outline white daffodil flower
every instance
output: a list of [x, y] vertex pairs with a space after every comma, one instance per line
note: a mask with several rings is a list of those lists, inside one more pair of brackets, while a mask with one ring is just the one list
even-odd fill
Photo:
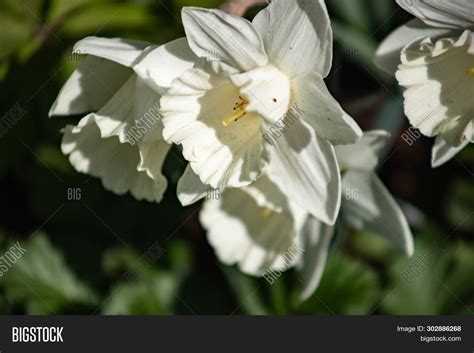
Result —
[[88, 55], [65, 84], [50, 111], [50, 115], [76, 115], [89, 113], [75, 126], [66, 126], [61, 149], [69, 158], [76, 170], [100, 178], [105, 188], [118, 194], [130, 192], [136, 199], [159, 202], [167, 186], [167, 182], [161, 171], [162, 165], [171, 146], [162, 139], [162, 126], [159, 102], [161, 95], [169, 86], [173, 79], [194, 65], [195, 56], [188, 47], [185, 38], [179, 39], [161, 46], [154, 46], [144, 42], [89, 37], [78, 42], [74, 48], [75, 52]]
[[[357, 142], [362, 133], [359, 127], [344, 111], [328, 91], [323, 80], [330, 70], [332, 59], [332, 33], [326, 7], [322, 0], [303, 0], [299, 1], [275, 0], [258, 14], [252, 22], [215, 10], [185, 7], [181, 14], [189, 45], [197, 56], [204, 59], [202, 64], [186, 72], [174, 81], [166, 96], [161, 99], [164, 126], [163, 135], [167, 141], [182, 145], [184, 157], [203, 183], [218, 189], [247, 186], [266, 170], [275, 175], [274, 181], [281, 190], [304, 209], [325, 222], [333, 223], [338, 213], [340, 202], [340, 176], [334, 150], [331, 144], [344, 144]], [[278, 129], [278, 138], [269, 137]]]
[[343, 173], [342, 182], [343, 195], [340, 214], [338, 220], [337, 227], [328, 225], [321, 222], [313, 217], [309, 217], [302, 231], [302, 239], [304, 252], [300, 264], [300, 270], [304, 285], [300, 294], [301, 299], [307, 299], [316, 289], [321, 279], [330, 245], [337, 228], [341, 230], [349, 228], [364, 229], [384, 237], [388, 241], [408, 256], [412, 256], [414, 250], [413, 237], [407, 221], [403, 213], [390, 193], [377, 176], [374, 171], [378, 163], [378, 155], [389, 136], [386, 131], [373, 131], [365, 132], [361, 140], [353, 146], [336, 146], [336, 153]]
[[432, 166], [437, 167], [449, 160], [474, 139], [472, 126], [473, 122], [474, 102], [471, 95], [474, 90], [474, 44], [472, 32], [474, 28], [474, 3], [470, 0], [455, 0], [451, 1], [425, 0], [415, 1], [397, 0], [398, 4], [417, 18], [398, 28], [381, 44], [376, 54], [375, 63], [383, 70], [392, 73], [398, 68], [396, 75], [400, 85], [406, 88], [404, 93], [405, 103], [405, 112], [411, 124], [420, 130], [424, 135], [436, 138], [432, 154]]
[[[336, 151], [343, 175], [342, 182], [344, 193], [340, 215], [336, 226], [331, 226], [318, 220], [288, 199], [272, 180], [273, 176], [265, 174], [255, 182], [246, 187], [225, 189], [217, 198], [206, 200], [200, 214], [200, 220], [207, 233], [208, 240], [220, 261], [228, 265], [237, 264], [242, 271], [251, 275], [262, 276], [272, 281], [274, 272], [281, 272], [297, 265], [304, 284], [300, 296], [302, 300], [307, 299], [317, 287], [323, 273], [330, 246], [337, 229], [341, 231], [348, 228], [365, 229], [382, 236], [407, 255], [411, 256], [413, 252], [413, 238], [405, 216], [389, 192], [375, 174], [374, 170], [378, 163], [378, 155], [389, 135], [383, 131], [366, 132], [358, 144], [346, 146], [337, 146]], [[196, 186], [188, 190], [182, 187], [179, 196], [182, 203], [192, 203], [207, 193], [205, 187], [189, 168], [182, 178], [187, 178], [189, 183]], [[191, 192], [200, 188], [201, 192]]]
[[271, 180], [265, 173], [256, 181], [249, 186], [238, 188], [229, 188], [224, 191], [216, 198], [206, 200], [200, 214], [200, 222], [206, 230], [208, 240], [220, 261], [227, 265], [237, 264], [241, 271], [250, 275], [261, 276], [270, 271], [283, 271], [295, 265], [302, 251], [299, 236], [302, 227], [307, 213], [291, 202]]

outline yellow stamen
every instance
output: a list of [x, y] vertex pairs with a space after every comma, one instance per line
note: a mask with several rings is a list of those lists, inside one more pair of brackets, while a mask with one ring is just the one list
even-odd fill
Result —
[[234, 122], [240, 119], [244, 116], [246, 115], [246, 111], [243, 109], [239, 109], [238, 111], [226, 118], [222, 120], [223, 125], [227, 127], [230, 123]]
[[262, 215], [264, 218], [268, 218], [272, 212], [273, 211], [269, 208], [265, 207], [261, 209]]
[[237, 121], [246, 115], [247, 113], [245, 109], [249, 103], [245, 98], [239, 96], [239, 101], [234, 104], [233, 110], [235, 110], [235, 113], [234, 113], [228, 117], [222, 120], [223, 125], [227, 127], [230, 123]]
[[466, 77], [470, 77], [474, 75], [474, 67], [469, 67], [471, 68], [467, 68], [465, 71], [465, 73]]

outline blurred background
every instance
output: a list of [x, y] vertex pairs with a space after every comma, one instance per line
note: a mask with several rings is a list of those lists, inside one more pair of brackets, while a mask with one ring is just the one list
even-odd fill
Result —
[[[164, 168], [170, 184], [163, 202], [156, 204], [135, 201], [131, 196], [117, 196], [105, 190], [98, 179], [76, 173], [60, 150], [61, 127], [77, 122], [80, 117], [49, 119], [47, 113], [62, 85], [82, 59], [71, 52], [73, 44], [84, 36], [123, 37], [163, 43], [184, 35], [179, 15], [182, 6], [218, 7], [224, 0], [0, 0], [0, 203], [0, 313], [7, 314], [365, 314], [472, 314], [474, 310], [474, 167], [474, 146], [469, 146], [442, 168], [430, 169], [430, 152], [433, 141], [420, 136], [416, 130], [411, 130], [403, 113], [401, 92], [393, 78], [382, 74], [371, 62], [378, 43], [395, 28], [411, 18], [391, 0], [327, 0], [335, 36], [333, 68], [327, 82], [331, 92], [364, 129], [382, 128], [392, 132], [392, 138], [384, 153], [379, 173], [389, 189], [397, 198], [408, 217], [415, 235], [416, 253], [411, 259], [400, 255], [376, 235], [356, 231], [344, 239], [336, 239], [320, 287], [310, 299], [302, 303], [295, 299], [299, 281], [293, 269], [285, 273], [271, 285], [264, 280], [245, 276], [233, 268], [219, 264], [197, 219], [200, 205], [181, 208], [175, 195], [176, 183], [185, 166], [178, 153], [170, 154]], [[250, 20], [259, 8], [254, 7], [246, 15]]]

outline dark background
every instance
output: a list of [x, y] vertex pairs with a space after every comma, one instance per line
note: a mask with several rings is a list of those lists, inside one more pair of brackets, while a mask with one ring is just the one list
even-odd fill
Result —
[[[411, 18], [391, 0], [327, 0], [335, 36], [333, 69], [326, 81], [332, 93], [364, 129], [382, 128], [392, 132], [392, 139], [383, 156], [380, 171], [383, 181], [403, 206], [414, 231], [416, 251], [411, 260], [397, 253], [376, 235], [359, 232], [335, 241], [319, 290], [303, 304], [296, 301], [297, 276], [293, 270], [286, 273], [273, 284], [241, 274], [236, 269], [219, 264], [197, 219], [199, 205], [181, 208], [175, 196], [176, 183], [185, 165], [178, 153], [169, 154], [164, 171], [171, 183], [161, 204], [138, 202], [130, 196], [117, 196], [104, 190], [100, 180], [76, 173], [60, 150], [61, 127], [78, 121], [80, 117], [48, 119], [47, 113], [59, 90], [82, 58], [71, 53], [73, 43], [86, 36], [121, 37], [164, 43], [184, 34], [180, 19], [180, 8], [186, 5], [217, 7], [221, 0], [142, 0], [118, 1], [96, 0], [0, 0], [0, 115], [5, 127], [0, 140], [0, 257], [18, 240], [27, 253], [13, 265], [0, 270], [0, 313], [19, 314], [290, 314], [471, 314], [474, 309], [474, 220], [473, 147], [469, 146], [445, 166], [433, 170], [430, 166], [431, 140], [418, 136], [417, 131], [411, 130], [403, 113], [403, 98], [395, 80], [376, 69], [371, 61], [377, 46], [386, 35]], [[28, 112], [16, 121], [5, 123], [5, 118], [14, 106]], [[250, 19], [259, 8], [253, 8], [247, 15]]]

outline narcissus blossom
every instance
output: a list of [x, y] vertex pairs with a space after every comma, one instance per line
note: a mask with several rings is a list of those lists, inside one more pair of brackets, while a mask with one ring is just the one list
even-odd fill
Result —
[[471, 96], [474, 91], [474, 44], [472, 32], [474, 28], [474, 3], [469, 0], [458, 0], [448, 1], [426, 0], [415, 1], [397, 0], [398, 4], [417, 18], [396, 30], [382, 43], [377, 52], [375, 63], [381, 68], [389, 72], [397, 70], [396, 77], [400, 85], [406, 88], [404, 93], [405, 103], [405, 112], [411, 124], [417, 128], [426, 136], [436, 137], [432, 158], [432, 165], [436, 167], [446, 162], [473, 140], [474, 101]]
[[[215, 188], [238, 187], [249, 185], [267, 170], [275, 175], [274, 181], [281, 191], [302, 208], [326, 222], [333, 223], [337, 215], [340, 197], [340, 178], [336, 158], [332, 144], [355, 143], [361, 137], [361, 130], [329, 93], [323, 80], [330, 70], [332, 59], [332, 32], [324, 1], [312, 0], [291, 1], [276, 0], [256, 15], [253, 22], [215, 10], [187, 7], [182, 10], [182, 18], [190, 48], [199, 57], [205, 59], [199, 66], [187, 71], [172, 83], [171, 88], [161, 100], [164, 127], [163, 134], [167, 141], [183, 145], [183, 155], [203, 183]], [[284, 134], [270, 142], [263, 138], [266, 131], [279, 124], [285, 124], [290, 111], [297, 107], [301, 117], [286, 125]]]
[[[224, 190], [217, 199], [207, 199], [200, 214], [200, 220], [207, 232], [209, 242], [213, 247], [220, 261], [228, 265], [237, 264], [242, 271], [252, 275], [270, 277], [272, 272], [286, 270], [297, 264], [304, 285], [300, 296], [303, 300], [311, 295], [318, 285], [325, 266], [331, 242], [337, 230], [341, 231], [348, 228], [363, 229], [382, 236], [398, 249], [411, 257], [413, 250], [413, 241], [411, 232], [406, 219], [393, 197], [376, 175], [374, 170], [378, 163], [378, 155], [388, 137], [385, 131], [371, 131], [366, 133], [357, 144], [345, 146], [337, 146], [336, 151], [342, 174], [343, 197], [341, 209], [336, 226], [329, 225], [310, 215], [287, 198], [272, 180], [273, 176], [265, 174], [249, 186]], [[182, 189], [181, 199], [191, 201], [188, 194]], [[206, 193], [203, 185], [201, 196]]]
[[200, 213], [200, 220], [207, 233], [207, 237], [217, 256], [223, 264], [232, 265], [237, 264], [242, 272], [256, 276], [262, 276], [270, 269], [283, 271], [294, 266], [301, 252], [300, 233], [307, 213], [286, 197], [267, 175], [262, 175], [258, 180], [248, 186], [239, 188], [230, 188], [221, 193], [219, 198], [206, 200]]
[[162, 124], [159, 109], [160, 94], [167, 89], [172, 79], [193, 66], [195, 57], [189, 49], [185, 39], [179, 39], [162, 46], [154, 46], [144, 42], [90, 37], [79, 41], [74, 48], [75, 52], [88, 55], [65, 84], [50, 111], [50, 115], [80, 115], [88, 113], [76, 126], [67, 126], [64, 131], [62, 151], [69, 156], [70, 161], [77, 171], [101, 178], [105, 188], [118, 194], [129, 192], [137, 199], [160, 202], [168, 183], [160, 171], [170, 147], [162, 138]]

